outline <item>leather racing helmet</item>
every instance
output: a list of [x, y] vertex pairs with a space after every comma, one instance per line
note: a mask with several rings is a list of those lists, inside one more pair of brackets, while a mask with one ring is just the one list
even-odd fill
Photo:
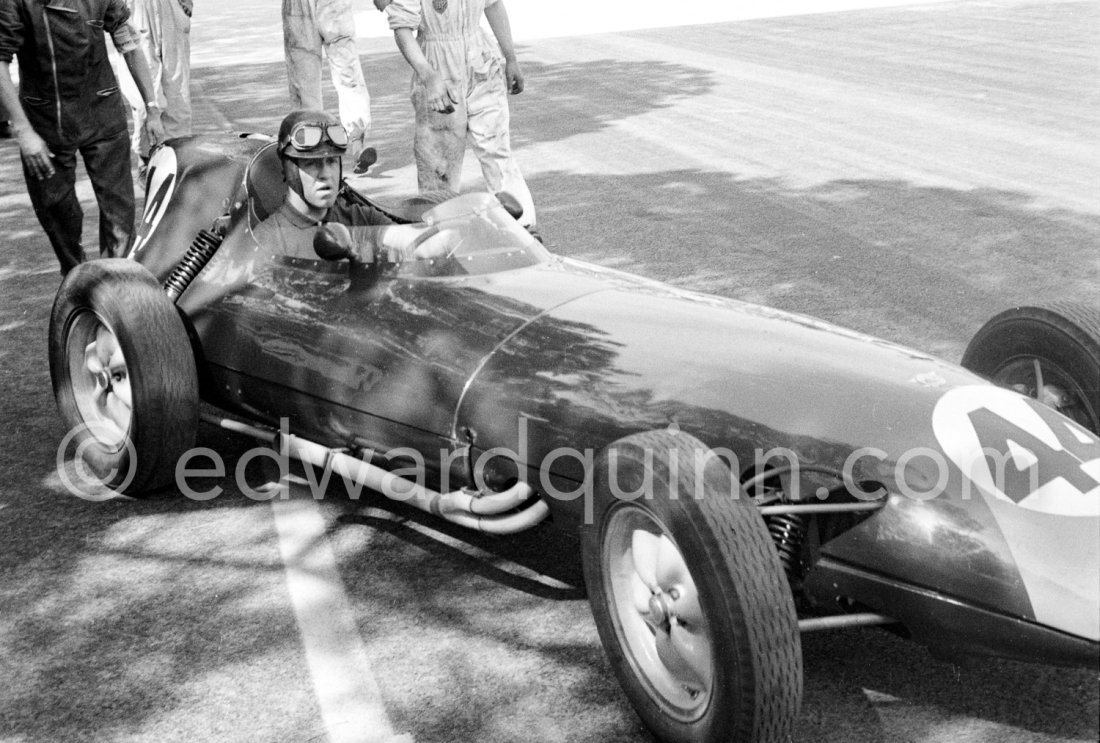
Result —
[[277, 148], [280, 157], [296, 159], [318, 159], [330, 157], [341, 157], [346, 153], [349, 141], [347, 132], [338, 119], [333, 115], [323, 110], [295, 110], [285, 117], [279, 127]]

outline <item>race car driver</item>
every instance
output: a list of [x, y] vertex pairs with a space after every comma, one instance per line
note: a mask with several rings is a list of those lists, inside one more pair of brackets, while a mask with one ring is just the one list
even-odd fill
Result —
[[377, 208], [349, 202], [340, 196], [342, 177], [342, 157], [347, 150], [349, 139], [347, 132], [335, 116], [319, 110], [297, 110], [285, 117], [279, 128], [277, 146], [287, 190], [285, 199], [277, 210], [252, 230], [256, 241], [278, 255], [301, 259], [317, 260], [314, 243], [317, 228], [326, 223], [339, 223], [352, 227], [372, 227], [377, 229], [356, 230], [362, 260], [369, 261], [380, 251], [399, 252], [423, 231], [423, 227], [396, 224]]

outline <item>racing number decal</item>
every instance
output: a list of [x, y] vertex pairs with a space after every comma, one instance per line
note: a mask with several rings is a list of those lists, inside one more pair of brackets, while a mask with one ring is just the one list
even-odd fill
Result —
[[142, 217], [134, 243], [129, 253], [130, 257], [136, 256], [142, 250], [166, 211], [177, 181], [177, 161], [174, 149], [170, 147], [161, 147], [150, 160], [148, 166], [147, 195]]
[[1032, 510], [1067, 516], [1100, 516], [1100, 439], [1047, 407], [1016, 393], [993, 386], [955, 387], [938, 400], [933, 416], [933, 430], [945, 454], [959, 468], [971, 491], [977, 489], [991, 496]]
[[[970, 411], [969, 417], [976, 433], [988, 466], [998, 468], [1001, 462], [1011, 461], [1017, 466], [1004, 468], [1004, 484], [1000, 489], [1011, 499], [1024, 498], [1033, 490], [1045, 487], [1056, 478], [1063, 477], [1082, 494], [1097, 486], [1097, 481], [1083, 469], [1079, 458], [1084, 452], [1075, 455], [1072, 450], [1085, 448], [1073, 444], [1078, 440], [1073, 437], [1060, 437], [1059, 441], [1064, 448], [1053, 446], [1025, 429], [1018, 428], [1006, 438], [999, 435], [999, 429], [1013, 424], [987, 408]], [[1056, 433], [1061, 426], [1054, 425], [1049, 429]], [[1044, 467], [1037, 466], [1039, 461], [1043, 461]]]

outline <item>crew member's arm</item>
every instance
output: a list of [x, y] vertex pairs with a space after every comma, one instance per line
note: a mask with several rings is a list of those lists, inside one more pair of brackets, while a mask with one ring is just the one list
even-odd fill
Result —
[[20, 148], [20, 154], [31, 176], [38, 179], [52, 177], [55, 171], [52, 161], [53, 156], [46, 143], [31, 126], [23, 109], [11, 77], [10, 61], [0, 61], [0, 99], [11, 123], [12, 132]]
[[145, 104], [147, 113], [146, 124], [146, 131], [151, 148], [164, 140], [164, 127], [161, 118], [161, 112], [147, 62], [137, 44], [137, 33], [126, 20], [122, 20], [111, 32], [111, 38], [116, 48], [123, 57]]
[[54, 172], [51, 152], [43, 139], [30, 125], [11, 77], [10, 65], [15, 55], [24, 43], [23, 28], [15, 3], [0, 3], [0, 98], [11, 126], [12, 132], [19, 146], [22, 159], [31, 177], [40, 179], [52, 176]]
[[424, 54], [417, 41], [416, 34], [421, 22], [421, 0], [390, 0], [383, 6], [387, 15], [389, 26], [393, 30], [396, 44], [405, 59], [412, 69], [418, 81], [425, 89], [426, 101], [431, 109], [440, 113], [452, 113], [459, 98], [449, 87], [440, 72], [433, 67]]
[[516, 57], [508, 14], [503, 0], [499, 0], [495, 3], [486, 5], [484, 13], [489, 25], [501, 48], [505, 61], [505, 72], [507, 88], [510, 94], [520, 94], [524, 89], [524, 78]]
[[413, 70], [425, 91], [427, 103], [433, 111], [441, 113], [452, 113], [458, 98], [450, 89], [443, 77], [428, 61], [416, 40], [414, 29], [402, 27], [394, 30], [395, 40], [400, 51]]

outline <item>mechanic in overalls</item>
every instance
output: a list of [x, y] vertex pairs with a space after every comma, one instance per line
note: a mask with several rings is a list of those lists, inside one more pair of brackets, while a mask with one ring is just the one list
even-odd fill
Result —
[[[416, 116], [414, 150], [420, 191], [460, 190], [461, 171], [467, 140], [477, 158], [490, 193], [507, 192], [513, 195], [524, 209], [518, 223], [532, 231], [536, 221], [533, 199], [510, 147], [510, 115], [507, 95], [523, 92], [524, 79], [516, 58], [508, 17], [503, 0], [374, 0], [375, 5], [386, 13], [398, 47], [414, 71], [411, 96]], [[480, 24], [484, 15], [500, 47], [493, 43]]]
[[[134, 235], [135, 205], [125, 104], [108, 60], [104, 31], [123, 56], [145, 102], [148, 118], [146, 128], [153, 145], [162, 140], [164, 132], [150, 74], [128, 21], [130, 13], [124, 0], [83, 0], [65, 3], [46, 3], [39, 0], [0, 0], [0, 97], [19, 147], [28, 193], [35, 212], [57, 256], [63, 276], [85, 259], [82, 243], [83, 213], [76, 191], [76, 164], [78, 152], [83, 160], [99, 209], [99, 248], [102, 256], [121, 256], [129, 249]], [[18, 56], [21, 88], [17, 94], [10, 75], [10, 62]]]
[[423, 227], [396, 224], [380, 210], [340, 198], [342, 179], [342, 158], [348, 150], [349, 138], [347, 131], [334, 115], [320, 110], [297, 110], [285, 117], [279, 128], [277, 146], [287, 191], [284, 201], [277, 210], [253, 229], [254, 239], [274, 254], [292, 259], [317, 261], [314, 242], [319, 227], [326, 223], [338, 223], [350, 227], [369, 227], [377, 229], [355, 230], [359, 242], [357, 258], [370, 262], [382, 251], [398, 253], [422, 232]]

